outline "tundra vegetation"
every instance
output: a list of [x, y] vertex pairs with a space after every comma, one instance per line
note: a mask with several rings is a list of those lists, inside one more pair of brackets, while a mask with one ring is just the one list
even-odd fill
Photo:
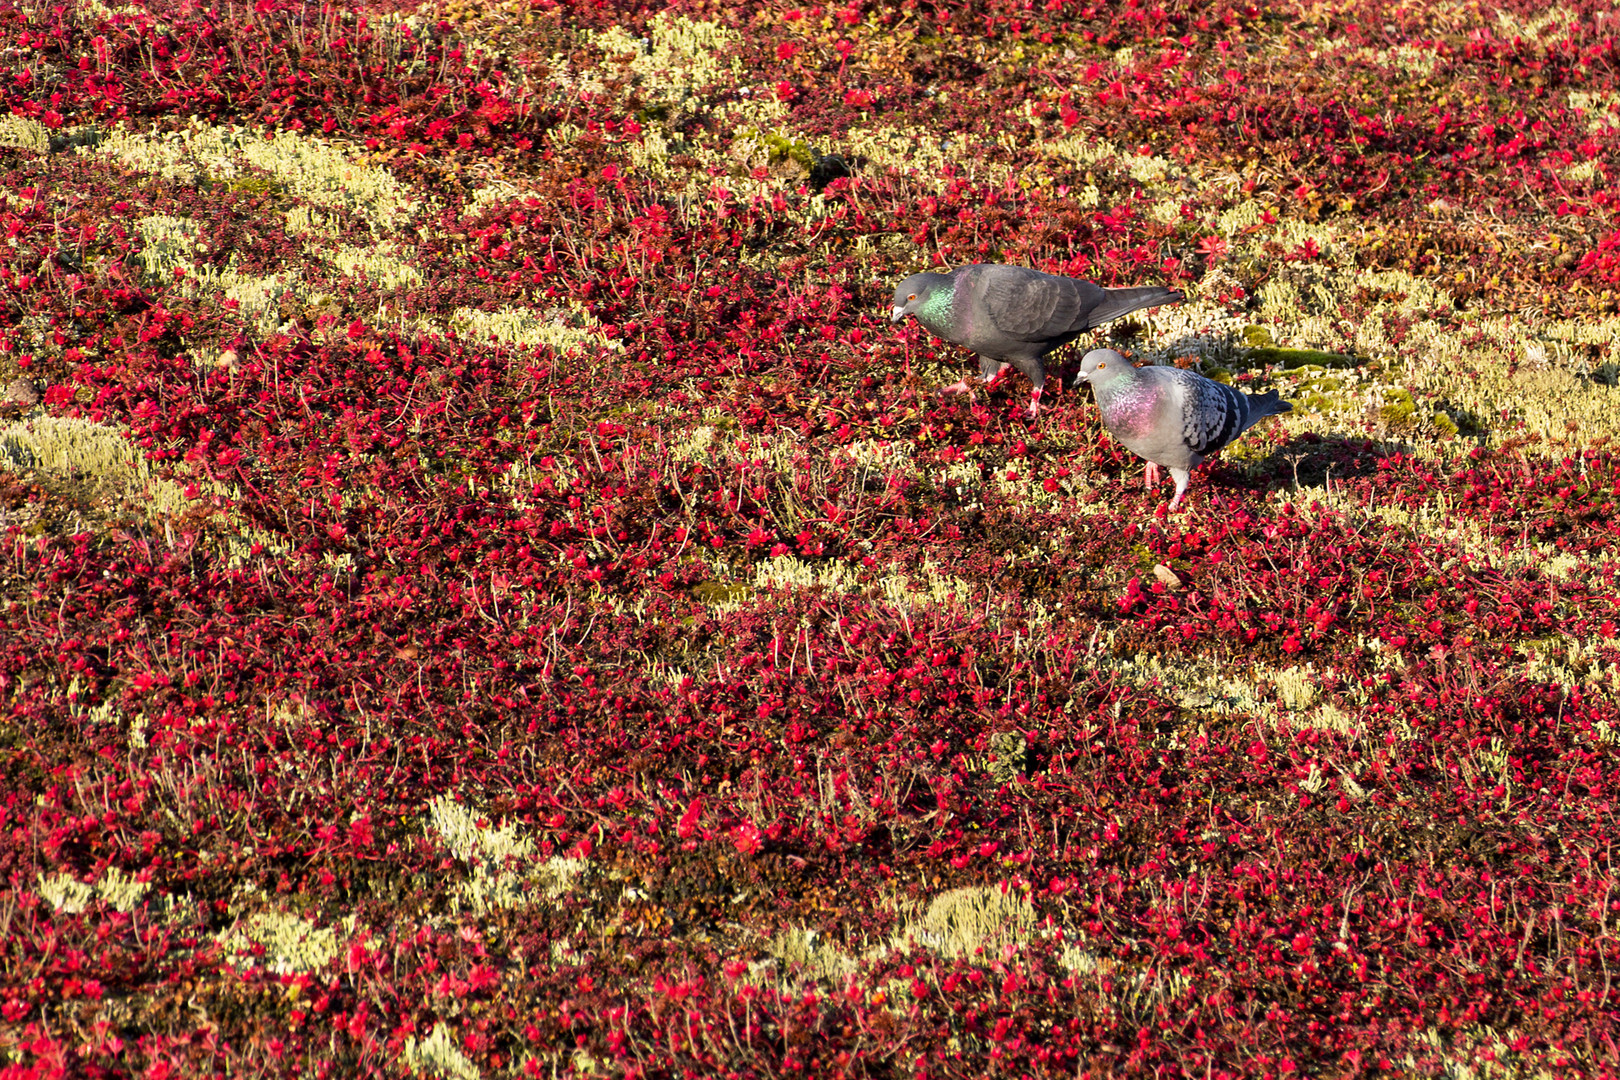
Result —
[[[613, 4], [581, 0], [0, 2], [5, 71], [0, 163], [0, 1066], [5, 1076], [1554, 1076], [1616, 1069], [1620, 780], [1619, 73], [1610, 6], [1491, 0], [998, 0]], [[1100, 425], [1088, 390], [1051, 384], [1034, 421], [1017, 378], [972, 402], [937, 395], [972, 359], [887, 316], [892, 284], [919, 268], [1011, 262], [1115, 285], [1170, 284], [1189, 299], [1100, 329], [1053, 358], [1059, 372], [1100, 344], [1296, 402], [1216, 458], [1174, 514]]]

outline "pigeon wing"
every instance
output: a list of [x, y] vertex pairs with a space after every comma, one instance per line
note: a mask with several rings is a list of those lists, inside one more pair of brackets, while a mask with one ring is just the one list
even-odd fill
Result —
[[1101, 287], [1016, 266], [996, 266], [987, 269], [984, 277], [983, 302], [991, 323], [1004, 335], [1021, 341], [1045, 342], [1072, 332], [1079, 317], [1090, 305], [1080, 289], [1087, 287], [1101, 295]]
[[1181, 399], [1181, 437], [1185, 446], [1195, 454], [1206, 456], [1224, 447], [1246, 427], [1248, 411], [1246, 399], [1241, 393], [1191, 371], [1175, 368], [1150, 369], [1174, 386], [1176, 395]]

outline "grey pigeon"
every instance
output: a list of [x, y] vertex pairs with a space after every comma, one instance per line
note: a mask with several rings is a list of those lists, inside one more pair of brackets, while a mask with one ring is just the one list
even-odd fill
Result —
[[1192, 371], [1171, 367], [1133, 367], [1120, 352], [1109, 349], [1096, 349], [1085, 354], [1077, 380], [1091, 384], [1105, 428], [1127, 448], [1147, 461], [1147, 484], [1150, 489], [1159, 481], [1159, 466], [1166, 466], [1177, 485], [1170, 507], [1176, 508], [1187, 488], [1191, 471], [1263, 417], [1293, 411], [1275, 390], [1250, 396]]
[[[1026, 375], [1033, 384], [1029, 415], [1036, 415], [1045, 380], [1042, 357], [1089, 329], [1141, 308], [1183, 300], [1181, 292], [1161, 287], [1108, 288], [1074, 278], [1051, 275], [1023, 267], [997, 264], [972, 264], [947, 274], [921, 273], [910, 276], [898, 286], [893, 300], [892, 321], [897, 323], [912, 313], [922, 326], [939, 338], [967, 347], [979, 356], [981, 380], [988, 388], [1001, 378], [1011, 365]], [[945, 393], [972, 393], [967, 378], [945, 389]]]

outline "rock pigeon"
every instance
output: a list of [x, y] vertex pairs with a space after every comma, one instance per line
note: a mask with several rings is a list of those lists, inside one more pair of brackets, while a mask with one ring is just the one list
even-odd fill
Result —
[[1147, 483], [1150, 490], [1159, 480], [1159, 466], [1166, 466], [1177, 485], [1170, 507], [1177, 507], [1189, 483], [1190, 471], [1263, 417], [1292, 411], [1291, 403], [1281, 400], [1276, 390], [1250, 396], [1189, 370], [1171, 367], [1133, 367], [1121, 353], [1110, 349], [1096, 349], [1085, 354], [1077, 380], [1091, 384], [1105, 428], [1124, 446], [1147, 461]]
[[[899, 284], [893, 300], [892, 321], [896, 323], [913, 313], [921, 325], [939, 338], [967, 347], [979, 356], [982, 383], [990, 387], [1012, 366], [1025, 374], [1033, 384], [1029, 415], [1036, 415], [1045, 380], [1042, 357], [1089, 329], [1138, 309], [1183, 300], [1181, 292], [1161, 287], [1106, 288], [1087, 281], [1051, 275], [1023, 267], [997, 264], [972, 264], [946, 274], [920, 272]], [[946, 389], [946, 393], [972, 392], [966, 378]]]

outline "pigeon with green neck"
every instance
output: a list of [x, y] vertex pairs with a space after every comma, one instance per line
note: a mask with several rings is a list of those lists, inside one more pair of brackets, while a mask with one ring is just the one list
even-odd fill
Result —
[[[972, 264], [948, 273], [920, 273], [909, 277], [896, 288], [891, 313], [893, 323], [911, 314], [933, 335], [972, 350], [979, 357], [981, 383], [988, 389], [1014, 367], [1027, 376], [1033, 385], [1029, 414], [1036, 416], [1045, 383], [1044, 356], [1090, 329], [1136, 310], [1183, 299], [1181, 292], [1161, 287], [1107, 288], [1083, 280], [1046, 274], [1024, 267], [995, 264]], [[967, 378], [944, 389], [948, 393], [973, 393]]]

